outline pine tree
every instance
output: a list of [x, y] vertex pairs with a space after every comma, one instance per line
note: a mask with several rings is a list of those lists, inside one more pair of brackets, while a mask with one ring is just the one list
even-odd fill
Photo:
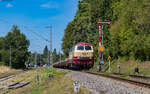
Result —
[[47, 45], [46, 45], [43, 51], [43, 57], [45, 57], [45, 59], [48, 55], [48, 49]]

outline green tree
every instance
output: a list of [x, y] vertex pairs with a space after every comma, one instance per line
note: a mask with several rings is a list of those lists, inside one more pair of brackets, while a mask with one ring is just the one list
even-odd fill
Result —
[[2, 53], [1, 52], [4, 47], [4, 38], [2, 37], [0, 37], [0, 63], [2, 60]]
[[[150, 18], [150, 14], [147, 12], [150, 11], [150, 5], [149, 7], [150, 1], [146, 0], [121, 0], [119, 1], [114, 3], [113, 8], [114, 18], [117, 19], [113, 24], [111, 27], [110, 31], [111, 33], [111, 39], [112, 37], [111, 43], [115, 43], [118, 45], [112, 45], [115, 49], [120, 48], [118, 52], [113, 52], [114, 53], [118, 54], [119, 51], [120, 52], [122, 56], [127, 56], [125, 57], [132, 58], [142, 60], [149, 60], [149, 48], [148, 46], [150, 42], [149, 39], [150, 26], [150, 22], [148, 21]], [[115, 38], [118, 36], [118, 41], [112, 39]]]
[[[4, 40], [4, 50], [8, 51], [8, 49], [9, 51], [11, 46], [12, 54], [11, 52], [12, 60], [12, 65], [10, 65], [14, 68], [18, 68], [16, 69], [21, 68], [25, 68], [25, 63], [28, 57], [29, 53], [28, 54], [29, 41], [27, 40], [25, 35], [21, 33], [20, 32], [20, 31], [17, 26], [13, 26], [12, 31], [13, 32], [9, 32], [6, 36]], [[5, 62], [7, 66], [9, 62], [8, 61], [8, 60], [10, 58], [6, 57], [9, 58], [6, 60], [5, 61]]]
[[0, 49], [1, 51], [4, 47], [4, 37], [0, 37]]
[[48, 55], [48, 49], [47, 45], [46, 45], [43, 51], [43, 57], [47, 57]]
[[74, 19], [72, 22], [70, 22], [65, 30], [65, 34], [62, 41], [63, 41], [62, 45], [62, 49], [65, 55], [65, 57], [68, 57], [70, 48], [74, 45], [79, 42], [88, 42], [87, 37], [88, 39], [88, 35], [90, 31], [89, 28], [90, 30], [90, 16], [89, 11], [90, 9], [89, 0], [84, 1], [84, 0], [83, 1], [79, 1], [78, 10]]
[[111, 55], [112, 58], [117, 58], [119, 54], [119, 56], [127, 57], [128, 59], [132, 58], [142, 60], [150, 60], [150, 50], [149, 52], [150, 46], [150, 37], [149, 39], [150, 33], [150, 12], [149, 14], [150, 8], [150, 1], [148, 0], [80, 0], [78, 4], [78, 9], [73, 21], [70, 22], [66, 28], [64, 34], [62, 46], [62, 49], [66, 57], [68, 56], [69, 50], [72, 46], [78, 42], [88, 42], [92, 44], [94, 48], [94, 53], [96, 60], [98, 56], [98, 36], [99, 38], [98, 30], [98, 26], [97, 22], [102, 21], [111, 21], [111, 25], [110, 26], [106, 25], [103, 25], [104, 43], [105, 50], [104, 53], [104, 58], [105, 60], [107, 56]]
[[57, 54], [56, 48], [55, 48], [52, 54], [53, 62], [54, 63], [58, 61], [59, 61], [59, 54]]
[[43, 51], [43, 53], [41, 57], [42, 57], [42, 60], [43, 64], [48, 64], [49, 59], [48, 61], [49, 56], [48, 58], [49, 53], [47, 45], [46, 45]]

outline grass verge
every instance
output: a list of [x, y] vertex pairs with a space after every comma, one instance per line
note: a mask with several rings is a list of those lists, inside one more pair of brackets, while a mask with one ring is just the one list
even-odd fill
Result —
[[4, 66], [0, 66], [0, 77], [2, 77], [11, 75], [24, 71], [22, 70], [16, 70], [9, 67]]
[[[132, 60], [134, 59], [130, 60], [126, 60], [123, 56], [121, 59], [120, 57], [120, 72], [125, 75], [125, 76], [130, 74], [134, 74], [134, 70], [137, 66], [139, 69], [139, 75], [148, 76], [150, 76], [150, 61], [140, 62], [142, 61]], [[116, 73], [118, 72], [117, 63], [118, 65], [118, 60], [114, 59], [116, 60], [112, 60], [110, 65], [111, 69], [111, 72], [109, 72], [109, 65], [108, 61], [105, 61], [105, 63], [104, 67], [102, 71], [107, 74], [107, 73], [109, 74]], [[92, 71], [98, 71], [98, 69], [96, 67], [98, 66], [98, 62], [96, 62], [94, 66], [91, 70]]]
[[[73, 91], [73, 80], [71, 78], [64, 76], [66, 73], [67, 72], [62, 72], [58, 71], [55, 69], [54, 68], [52, 72], [49, 71], [49, 68], [40, 68], [35, 70], [31, 70], [28, 72], [29, 73], [23, 74], [19, 77], [18, 77], [17, 81], [24, 80], [32, 82], [29, 84], [31, 85], [22, 88], [10, 91], [9, 94], [71, 94], [75, 93]], [[77, 94], [89, 94], [89, 93], [86, 88], [81, 87], [81, 89], [79, 93]], [[36, 76], [39, 75], [41, 78], [39, 85], [36, 80]], [[52, 74], [54, 75], [53, 79], [49, 80], [48, 77], [51, 73]]]

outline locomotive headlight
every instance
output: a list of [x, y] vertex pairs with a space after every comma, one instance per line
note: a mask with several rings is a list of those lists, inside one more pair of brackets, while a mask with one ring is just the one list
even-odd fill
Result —
[[80, 65], [80, 62], [78, 60], [77, 64]]
[[92, 60], [91, 62], [90, 60], [89, 64], [93, 64]]
[[79, 56], [75, 56], [72, 58], [76, 59], [79, 59]]
[[94, 58], [92, 57], [88, 58], [90, 59]]

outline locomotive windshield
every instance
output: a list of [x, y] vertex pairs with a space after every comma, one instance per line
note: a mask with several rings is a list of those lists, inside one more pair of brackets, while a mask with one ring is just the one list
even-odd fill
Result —
[[91, 50], [91, 46], [85, 46], [85, 50]]
[[77, 50], [92, 50], [91, 46], [79, 46], [78, 45]]
[[77, 50], [84, 50], [84, 47], [83, 46], [79, 46], [78, 45]]

